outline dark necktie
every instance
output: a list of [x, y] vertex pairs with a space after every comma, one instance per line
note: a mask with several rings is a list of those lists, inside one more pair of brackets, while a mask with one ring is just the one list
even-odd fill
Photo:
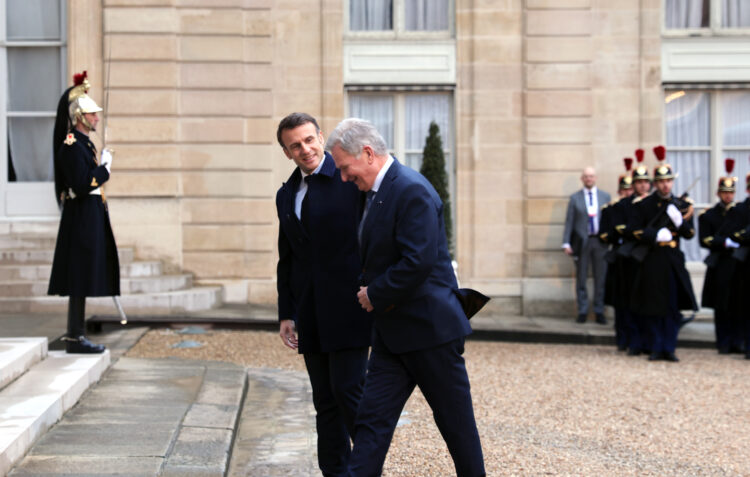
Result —
[[[590, 236], [595, 234], [594, 225], [594, 218], [589, 212], [588, 217], [588, 222], [589, 228], [588, 232]], [[593, 200], [592, 191], [590, 190], [588, 191], [589, 201], [589, 206], [593, 206]]]
[[366, 193], [366, 198], [364, 207], [362, 217], [359, 224], [358, 231], [358, 239], [361, 246], [362, 236], [363, 225], [365, 221], [374, 197], [376, 193], [375, 191], [371, 190]]
[[308, 230], [309, 220], [309, 212], [310, 194], [311, 190], [310, 185], [312, 175], [309, 175], [304, 178], [304, 180], [307, 185], [307, 190], [303, 199], [301, 206], [301, 211], [300, 213], [301, 217], [301, 221], [305, 229]]

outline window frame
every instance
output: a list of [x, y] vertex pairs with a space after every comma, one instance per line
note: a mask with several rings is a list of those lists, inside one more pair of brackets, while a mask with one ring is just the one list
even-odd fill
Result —
[[457, 225], [456, 214], [457, 210], [456, 179], [457, 164], [456, 151], [456, 90], [452, 88], [435, 91], [427, 89], [416, 89], [403, 90], [384, 88], [376, 90], [366, 90], [355, 88], [346, 89], [345, 98], [345, 116], [350, 117], [350, 97], [354, 95], [366, 95], [370, 96], [389, 95], [393, 96], [393, 147], [389, 149], [389, 153], [398, 159], [404, 167], [409, 167], [406, 163], [406, 154], [413, 150], [406, 150], [406, 136], [405, 132], [406, 114], [406, 96], [417, 94], [436, 94], [441, 93], [449, 95], [449, 117], [451, 143], [447, 149], [445, 146], [445, 135], [441, 130], [441, 136], [444, 142], [443, 150], [446, 155], [446, 170], [448, 176], [451, 212], [453, 219], [453, 235], [455, 244], [457, 232]]
[[721, 0], [709, 0], [709, 26], [700, 28], [668, 29], [666, 26], [666, 4], [667, 0], [662, 0], [661, 4], [660, 21], [662, 37], [669, 38], [704, 37], [714, 37], [723, 36], [727, 37], [746, 36], [750, 36], [750, 27], [729, 28], [721, 26]]
[[[41, 117], [56, 117], [57, 104], [52, 104], [49, 111], [8, 111], [9, 101], [7, 88], [0, 88], [0, 152], [2, 156], [0, 167], [0, 217], [4, 217], [20, 215], [29, 215], [29, 210], [36, 210], [33, 205], [28, 207], [22, 205], [18, 211], [10, 206], [17, 201], [39, 200], [44, 202], [36, 212], [31, 212], [31, 216], [40, 213], [45, 215], [56, 212], [57, 208], [54, 199], [54, 181], [21, 182], [9, 182], [8, 157], [8, 123], [10, 118]], [[68, 43], [68, 0], [59, 0], [60, 40], [54, 41], [45, 40], [41, 41], [16, 41], [7, 39], [7, 0], [0, 0], [0, 76], [8, 85], [8, 48], [59, 47], [61, 71], [60, 69], [60, 85], [64, 89], [66, 82], [68, 65], [67, 57]], [[47, 201], [43, 197], [53, 198], [51, 202]]]
[[343, 0], [344, 6], [344, 40], [441, 40], [453, 38], [455, 33], [455, 23], [456, 19], [455, 10], [455, 0], [448, 0], [448, 8], [450, 13], [448, 17], [448, 29], [435, 31], [409, 31], [405, 29], [405, 0], [393, 0], [393, 16], [392, 23], [393, 27], [391, 30], [375, 31], [362, 31], [350, 30], [350, 0]]

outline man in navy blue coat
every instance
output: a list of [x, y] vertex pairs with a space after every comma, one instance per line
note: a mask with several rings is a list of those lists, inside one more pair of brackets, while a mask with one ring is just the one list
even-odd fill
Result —
[[331, 156], [324, 152], [323, 136], [315, 119], [305, 113], [292, 113], [279, 123], [277, 138], [286, 156], [298, 166], [277, 193], [276, 204], [280, 223], [278, 243], [279, 257], [277, 270], [278, 306], [281, 338], [285, 345], [303, 354], [312, 387], [318, 437], [318, 454], [319, 466], [325, 477], [346, 475], [356, 412], [362, 393], [373, 320], [360, 307], [356, 298], [360, 265], [356, 232], [359, 192], [354, 185], [343, 182]]
[[485, 476], [482, 450], [473, 412], [469, 380], [462, 355], [465, 336], [472, 332], [458, 296], [457, 282], [450, 262], [443, 219], [443, 205], [435, 190], [421, 174], [401, 164], [388, 154], [384, 140], [372, 124], [361, 119], [346, 119], [339, 124], [325, 146], [331, 153], [344, 181], [354, 182], [361, 191], [366, 192], [359, 233], [362, 262], [361, 286], [357, 296], [361, 306], [375, 317], [372, 349], [364, 391], [357, 416], [353, 449], [349, 464], [349, 476], [376, 476], [380, 474], [400, 414], [415, 385], [419, 387], [433, 411], [435, 421], [447, 445], [459, 476]]

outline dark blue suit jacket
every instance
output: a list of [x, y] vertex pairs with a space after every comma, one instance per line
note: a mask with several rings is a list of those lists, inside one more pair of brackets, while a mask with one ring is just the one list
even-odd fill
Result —
[[443, 218], [443, 204], [431, 184], [420, 174], [394, 160], [379, 188], [363, 225], [361, 251], [363, 265], [362, 280], [368, 287], [368, 296], [374, 307], [374, 327], [380, 340], [392, 354], [430, 348], [470, 334], [471, 327], [456, 295], [457, 283], [448, 250]]
[[277, 269], [278, 308], [279, 319], [295, 319], [299, 335], [300, 352], [326, 352], [370, 345], [372, 319], [357, 302], [358, 278], [361, 267], [358, 252], [357, 236], [359, 192], [354, 184], [343, 182], [331, 156], [327, 153], [319, 174], [314, 174], [308, 182], [307, 199], [309, 203], [307, 223], [311, 224], [308, 231], [294, 213], [295, 197], [302, 178], [298, 167], [279, 190], [275, 199], [280, 224], [278, 241], [279, 259]]

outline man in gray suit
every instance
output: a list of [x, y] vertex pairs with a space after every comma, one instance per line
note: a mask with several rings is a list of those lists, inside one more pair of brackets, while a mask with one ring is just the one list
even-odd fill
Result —
[[598, 239], [599, 223], [601, 216], [601, 208], [611, 200], [610, 195], [606, 192], [596, 189], [596, 173], [593, 167], [588, 167], [583, 170], [581, 177], [583, 188], [571, 195], [567, 209], [562, 248], [566, 254], [572, 257], [576, 263], [576, 289], [578, 312], [577, 322], [582, 324], [586, 321], [589, 308], [589, 302], [586, 284], [589, 266], [593, 268], [594, 284], [594, 312], [596, 316], [596, 322], [603, 325], [607, 323], [604, 314], [604, 295], [606, 271], [606, 263], [604, 257], [607, 249], [605, 244]]

